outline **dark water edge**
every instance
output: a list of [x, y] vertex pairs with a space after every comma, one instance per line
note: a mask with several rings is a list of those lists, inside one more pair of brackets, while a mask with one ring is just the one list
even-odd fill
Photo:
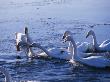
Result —
[[[74, 38], [76, 42], [87, 42], [85, 41], [92, 42], [90, 38], [86, 39], [85, 37], [87, 32], [91, 29], [95, 31], [97, 38], [98, 43], [100, 43], [105, 40], [110, 38], [109, 34], [110, 32], [110, 20], [109, 10], [110, 6], [109, 5], [110, 1], [102, 0], [93, 1], [91, 0], [83, 1], [85, 0], [76, 0], [78, 1], [72, 0], [43, 0], [37, 1], [33, 0], [29, 1], [26, 0], [22, 1], [7, 0], [2, 0], [0, 4], [0, 66], [4, 67], [8, 70], [12, 77], [13, 81], [18, 82], [74, 82], [110, 82], [110, 73], [109, 68], [105, 69], [101, 69], [89, 67], [78, 63], [79, 64], [72, 64], [67, 61], [55, 59], [47, 58], [42, 58], [36, 59], [31, 62], [30, 62], [26, 59], [25, 54], [21, 52], [21, 53], [16, 52], [15, 45], [15, 32], [23, 32], [23, 29], [26, 25], [29, 29], [29, 33], [32, 37], [34, 41], [36, 41], [46, 48], [58, 47], [63, 47], [67, 46], [66, 44], [62, 43], [62, 39], [61, 39], [64, 32], [64, 31], [68, 30], [72, 31], [73, 35]], [[17, 58], [16, 60], [16, 55], [21, 55], [22, 59], [18, 62]], [[4, 76], [0, 72], [0, 82], [3, 82]], [[40, 51], [37, 52], [40, 53]]]

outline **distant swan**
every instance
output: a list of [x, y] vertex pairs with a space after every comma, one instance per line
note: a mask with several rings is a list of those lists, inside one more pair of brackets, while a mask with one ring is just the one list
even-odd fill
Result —
[[103, 44], [98, 45], [94, 31], [90, 30], [87, 34], [86, 38], [91, 35], [92, 35], [93, 41], [93, 45], [95, 53], [96, 52], [105, 52], [110, 51], [110, 40], [106, 40], [101, 43]]
[[7, 70], [6, 70], [2, 67], [0, 67], [0, 71], [4, 74], [5, 78], [5, 82], [12, 82], [11, 76], [10, 75]]
[[110, 66], [110, 60], [107, 58], [103, 56], [94, 56], [84, 57], [81, 55], [85, 54], [89, 54], [87, 53], [83, 53], [78, 51], [77, 48], [75, 41], [74, 42], [73, 37], [69, 36], [67, 36], [63, 39], [66, 41], [64, 42], [69, 41], [72, 43], [73, 47], [72, 50], [73, 48], [73, 52], [72, 59], [70, 59], [70, 62], [74, 63], [72, 62], [77, 61], [83, 64], [94, 67], [100, 68], [104, 68]]
[[30, 37], [28, 33], [28, 28], [26, 26], [24, 30], [25, 33], [16, 33], [16, 47], [17, 51], [21, 51], [19, 50], [22, 49], [28, 57], [32, 57], [34, 55], [32, 49], [27, 45], [33, 43], [31, 38]]

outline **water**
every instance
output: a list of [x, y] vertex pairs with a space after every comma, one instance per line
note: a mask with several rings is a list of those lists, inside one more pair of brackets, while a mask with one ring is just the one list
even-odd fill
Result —
[[[100, 69], [92, 68], [78, 63], [77, 65], [71, 64], [67, 61], [55, 59], [45, 58], [47, 59], [43, 58], [36, 59], [30, 62], [25, 58], [25, 54], [16, 52], [15, 45], [15, 32], [23, 32], [23, 29], [26, 25], [29, 29], [29, 32], [33, 39], [34, 40], [41, 44], [46, 48], [59, 47], [63, 46], [62, 47], [66, 46], [66, 45], [62, 43], [62, 39], [61, 38], [65, 30], [69, 30], [72, 31], [75, 41], [83, 42], [85, 41], [92, 42], [90, 38], [86, 39], [85, 36], [87, 32], [91, 29], [95, 31], [97, 38], [98, 43], [100, 43], [106, 39], [110, 38], [109, 34], [110, 32], [110, 10], [109, 12], [110, 6], [110, 1], [106, 0], [99, 0], [95, 1], [91, 0], [27, 0], [29, 1], [25, 0], [24, 1], [20, 0], [19, 1], [15, 0], [1, 0], [0, 3], [0, 66], [4, 67], [8, 70], [11, 75], [13, 79], [13, 81], [24, 82], [71, 82], [86, 82], [84, 81], [91, 82], [109, 82], [110, 78], [109, 69]], [[20, 54], [22, 58], [19, 62], [16, 58], [16, 55]], [[0, 76], [0, 82], [3, 82], [4, 77], [2, 73]]]

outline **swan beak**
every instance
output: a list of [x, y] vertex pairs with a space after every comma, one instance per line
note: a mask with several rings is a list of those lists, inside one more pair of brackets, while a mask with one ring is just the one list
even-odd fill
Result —
[[88, 38], [89, 34], [88, 35], [87, 33], [86, 38]]

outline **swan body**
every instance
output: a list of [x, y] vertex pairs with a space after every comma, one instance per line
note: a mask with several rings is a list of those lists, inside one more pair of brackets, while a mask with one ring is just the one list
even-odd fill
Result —
[[0, 67], [0, 71], [5, 75], [5, 82], [12, 82], [11, 76], [10, 75], [7, 70], [6, 70], [2, 67]]
[[105, 52], [110, 51], [110, 40], [106, 40], [101, 43], [103, 44], [98, 45], [94, 31], [90, 30], [87, 34], [86, 38], [91, 35], [92, 35], [93, 40], [93, 44], [95, 52]]
[[72, 59], [69, 60], [73, 61], [77, 61], [86, 65], [99, 68], [104, 68], [110, 66], [110, 62], [109, 58], [102, 56], [94, 56], [84, 57], [81, 55], [88, 54], [88, 53], [79, 52], [78, 50], [75, 42], [71, 36], [66, 36], [65, 39], [65, 41], [71, 41], [73, 45], [73, 54]]
[[68, 60], [71, 59], [72, 56], [71, 53], [63, 49], [53, 48], [51, 49], [49, 49], [48, 52], [50, 53], [49, 56], [57, 58], [62, 59]]
[[44, 57], [46, 52], [46, 55], [51, 57], [59, 59], [70, 60], [72, 56], [70, 52], [68, 50], [61, 48], [52, 48], [47, 50], [39, 44], [37, 43], [33, 43], [33, 45], [32, 43], [30, 47], [35, 47], [39, 48], [44, 51], [44, 53], [38, 54], [36, 55], [41, 56], [43, 56], [44, 54]]
[[83, 58], [78, 58], [81, 60], [77, 60], [80, 62], [86, 65], [95, 67], [104, 68], [110, 66], [110, 60], [102, 56], [89, 56], [91, 57]]

